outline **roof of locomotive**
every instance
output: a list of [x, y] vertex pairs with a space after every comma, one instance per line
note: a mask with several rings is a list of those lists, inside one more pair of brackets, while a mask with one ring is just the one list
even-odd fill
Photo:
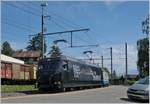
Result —
[[[42, 59], [41, 60], [49, 61], [47, 60], [51, 61], [49, 60], [58, 60], [59, 59], [64, 60], [68, 60], [73, 62], [77, 62], [83, 64], [84, 64], [95, 67], [99, 67], [100, 69], [99, 65], [95, 64], [85, 61], [81, 60], [82, 59], [77, 59], [69, 56], [61, 55], [61, 56], [54, 58], [49, 58], [51, 57]], [[40, 60], [39, 59], [39, 61], [40, 61]]]

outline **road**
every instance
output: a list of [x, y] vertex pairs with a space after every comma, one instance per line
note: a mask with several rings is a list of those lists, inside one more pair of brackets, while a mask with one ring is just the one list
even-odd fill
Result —
[[128, 103], [135, 102], [128, 99], [126, 95], [126, 91], [128, 87], [126, 86], [111, 86], [107, 87], [101, 88], [90, 89], [67, 92], [59, 93], [55, 93], [37, 94], [23, 96], [19, 96], [13, 97], [2, 98], [2, 103]]

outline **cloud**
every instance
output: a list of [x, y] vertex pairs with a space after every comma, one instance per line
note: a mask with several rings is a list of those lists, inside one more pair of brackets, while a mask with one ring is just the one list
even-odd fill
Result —
[[108, 0], [104, 1], [104, 3], [107, 7], [109, 10], [113, 10], [118, 6], [126, 2], [127, 1], [121, 0], [123, 1], [119, 0], [118, 1], [116, 0]]

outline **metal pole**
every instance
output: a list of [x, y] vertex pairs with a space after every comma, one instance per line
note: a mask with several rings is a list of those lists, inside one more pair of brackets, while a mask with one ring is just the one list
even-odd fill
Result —
[[102, 63], [101, 61], [102, 65], [102, 69], [103, 67], [103, 56], [101, 56], [101, 59]]
[[43, 5], [41, 5], [42, 7], [42, 13], [41, 20], [42, 18], [41, 22], [42, 20], [41, 25], [41, 31], [42, 43], [42, 58], [44, 58], [44, 36], [43, 32], [44, 28], [44, 20], [43, 9]]
[[128, 68], [127, 53], [127, 43], [125, 43], [125, 69], [126, 67], [125, 79], [125, 81], [126, 79], [125, 84], [127, 84], [127, 80]]
[[72, 46], [72, 31], [71, 33], [71, 48]]
[[112, 47], [110, 47], [110, 51], [111, 61], [111, 84], [112, 82], [112, 72], [113, 68], [112, 57]]

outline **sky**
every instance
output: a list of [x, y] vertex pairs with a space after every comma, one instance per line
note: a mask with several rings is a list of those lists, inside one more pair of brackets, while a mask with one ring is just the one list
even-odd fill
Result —
[[[125, 58], [125, 41], [128, 45], [128, 74], [136, 74], [138, 73], [136, 64], [137, 60], [137, 54], [136, 41], [147, 36], [142, 33], [142, 29], [141, 22], [147, 17], [148, 13], [148, 1], [69, 1], [48, 1], [46, 7], [44, 7], [44, 15], [50, 16], [50, 18], [45, 18], [44, 21], [45, 22], [44, 26], [46, 29], [45, 33], [57, 32], [62, 31], [78, 29], [87, 28], [91, 30], [87, 31], [77, 32], [73, 33], [73, 45], [92, 45], [99, 44], [99, 47], [69, 48], [70, 44], [70, 33], [53, 35], [51, 36], [46, 36], [45, 38], [47, 46], [47, 52], [52, 48], [49, 48], [53, 45], [53, 41], [59, 39], [64, 39], [68, 41], [68, 43], [60, 43], [58, 44], [63, 54], [66, 55], [78, 58], [84, 58], [88, 57], [83, 54], [84, 51], [92, 50], [94, 52], [93, 55], [94, 58], [99, 58], [103, 55], [104, 58], [110, 58], [110, 46], [113, 50], [113, 69], [116, 73], [120, 75], [125, 73], [125, 60], [122, 58]], [[3, 1], [1, 4], [1, 24], [2, 28], [1, 29], [2, 33], [1, 38], [2, 42], [7, 41], [10, 43], [12, 48], [16, 50], [19, 49], [25, 49], [28, 44], [28, 40], [32, 38], [28, 35], [38, 34], [41, 30], [41, 10], [40, 1]], [[110, 60], [104, 60], [104, 67], [107, 67], [110, 71]], [[97, 59], [96, 63], [100, 63], [101, 61]]]

